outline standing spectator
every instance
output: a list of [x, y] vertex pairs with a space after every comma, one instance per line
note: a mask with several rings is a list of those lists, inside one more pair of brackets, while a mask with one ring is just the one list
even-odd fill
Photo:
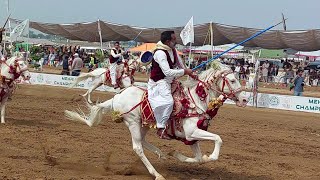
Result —
[[294, 87], [293, 86], [294, 92], [294, 96], [302, 96], [303, 94], [304, 81], [304, 77], [302, 76], [303, 74], [303, 70], [299, 69], [297, 73], [298, 73], [294, 79], [290, 81], [292, 82], [290, 83], [293, 83]]
[[240, 68], [239, 75], [240, 79], [243, 79], [241, 80], [246, 79], [245, 69], [243, 65], [241, 65]]
[[276, 70], [276, 65], [273, 64], [273, 65], [270, 70], [270, 79], [273, 83], [276, 75], [277, 69]]
[[279, 70], [279, 66], [277, 64], [276, 67], [275, 76], [278, 76]]
[[68, 55], [64, 55], [63, 58], [63, 64], [62, 62], [63, 69], [61, 73], [61, 75], [70, 75], [69, 66], [69, 59]]
[[44, 57], [43, 55], [44, 60], [44, 64], [42, 65], [47, 65], [49, 60], [49, 53], [46, 49], [44, 52]]
[[92, 54], [91, 56], [90, 54], [90, 59], [88, 72], [90, 72], [94, 69], [95, 63], [95, 59]]
[[76, 52], [74, 55], [74, 59], [72, 63], [71, 70], [72, 76], [79, 76], [82, 68], [83, 66], [83, 62], [82, 60]]
[[286, 72], [285, 79], [285, 83], [286, 85], [289, 79], [289, 83], [294, 77], [294, 72], [292, 68], [292, 67], [291, 65], [287, 71]]
[[55, 53], [52, 51], [51, 50], [49, 57], [49, 66], [53, 66], [54, 64], [55, 57]]
[[236, 66], [234, 71], [235, 73], [236, 78], [239, 79], [240, 79], [240, 69], [241, 71], [240, 63], [237, 63], [237, 66]]
[[262, 71], [263, 81], [267, 83], [268, 82], [268, 78], [269, 68], [270, 64], [269, 64], [268, 60], [264, 62], [262, 66]]
[[318, 76], [316, 71], [314, 69], [310, 69], [309, 72], [309, 84], [312, 86], [317, 86], [317, 83], [319, 82], [316, 81], [318, 77], [316, 76]]

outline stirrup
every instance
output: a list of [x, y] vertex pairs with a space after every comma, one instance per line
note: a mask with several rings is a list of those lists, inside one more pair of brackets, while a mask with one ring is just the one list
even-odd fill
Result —
[[171, 140], [172, 138], [166, 133], [166, 129], [165, 128], [161, 128], [157, 130], [157, 134], [161, 140], [162, 139]]

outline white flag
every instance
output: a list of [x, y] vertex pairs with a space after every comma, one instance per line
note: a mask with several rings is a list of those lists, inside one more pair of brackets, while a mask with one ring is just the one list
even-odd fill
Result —
[[194, 34], [193, 19], [193, 15], [187, 24], [182, 31], [181, 30], [180, 36], [184, 45], [185, 45], [190, 42], [190, 43], [194, 43]]
[[15, 41], [17, 37], [24, 36], [22, 35], [27, 35], [29, 32], [29, 19], [26, 19], [26, 20], [19, 24], [14, 28], [10, 34], [10, 37], [11, 41]]

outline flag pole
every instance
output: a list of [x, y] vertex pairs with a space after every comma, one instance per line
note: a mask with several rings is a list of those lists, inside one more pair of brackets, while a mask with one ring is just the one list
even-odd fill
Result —
[[103, 47], [102, 36], [100, 23], [100, 19], [98, 19], [98, 30], [100, 41], [100, 46], [102, 54], [103, 54]]
[[213, 37], [213, 25], [211, 21], [210, 23], [210, 29], [211, 37], [210, 35], [211, 41], [210, 39], [211, 43], [211, 57], [213, 57], [214, 51], [214, 47], [213, 43], [214, 45], [213, 40], [214, 40]]
[[188, 59], [188, 67], [190, 70], [191, 64], [191, 56], [192, 50], [191, 52], [192, 44], [190, 41], [190, 46], [189, 50], [190, 48]]
[[30, 53], [29, 50], [30, 52], [29, 48], [29, 44], [30, 32], [30, 27], [29, 29], [30, 24], [29, 23], [30, 23], [28, 19], [28, 25], [27, 24], [28, 29], [27, 32], [28, 30], [27, 42], [27, 46], [26, 57], [26, 61], [28, 61], [28, 57]]
[[[258, 36], [275, 27], [278, 26], [278, 25], [283, 23], [285, 21], [282, 21], [278, 23], [258, 32], [252, 36], [242, 41], [234, 46], [219, 54], [204, 62], [192, 69], [193, 71], [204, 66], [205, 65], [216, 59], [220, 57], [226, 53], [239, 46], [253, 39]], [[287, 20], [286, 18], [285, 20]]]

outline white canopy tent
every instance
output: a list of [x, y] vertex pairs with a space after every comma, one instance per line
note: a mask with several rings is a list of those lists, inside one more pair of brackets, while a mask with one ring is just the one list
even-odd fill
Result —
[[[184, 27], [153, 28], [139, 27], [100, 21], [82, 23], [64, 24], [58, 24], [35, 22], [30, 21], [30, 27], [47, 34], [59, 35], [68, 39], [73, 40], [96, 42], [100, 42], [100, 38], [98, 28], [98, 24], [100, 24], [101, 35], [104, 42], [109, 41], [129, 41], [134, 39], [137, 37], [136, 41], [141, 42], [158, 42], [161, 32], [165, 30], [174, 30], [178, 35]], [[313, 30], [292, 31], [272, 30], [266, 32], [243, 45], [247, 47], [259, 47], [267, 49], [285, 49], [289, 48], [301, 51], [314, 51], [320, 49], [320, 29], [311, 29]], [[261, 30], [262, 29], [257, 29], [227, 25], [216, 23], [212, 23], [213, 35], [213, 44], [214, 46], [233, 43], [238, 43], [248, 38]], [[202, 45], [206, 38], [211, 23], [205, 23], [203, 24], [194, 25], [195, 42], [192, 45]], [[13, 22], [19, 23], [22, 20], [10, 19]], [[179, 36], [177, 36], [178, 43], [183, 44]]]

